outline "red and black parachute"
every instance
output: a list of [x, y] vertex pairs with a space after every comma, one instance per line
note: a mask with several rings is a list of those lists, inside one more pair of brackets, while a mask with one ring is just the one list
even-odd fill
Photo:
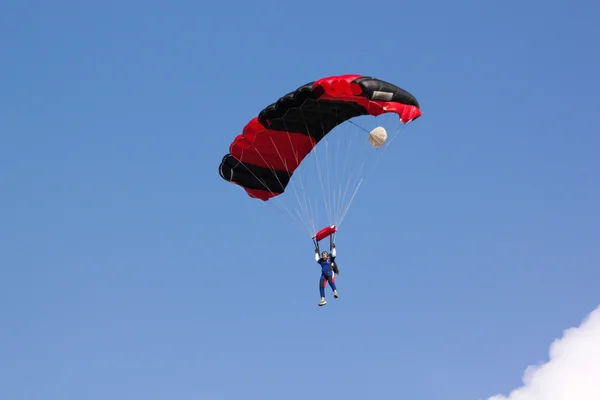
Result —
[[244, 127], [243, 132], [234, 139], [227, 154], [223, 158], [219, 168], [220, 177], [244, 188], [250, 197], [256, 198], [266, 201], [284, 192], [295, 170], [317, 143], [335, 127], [352, 118], [364, 115], [377, 116], [386, 113], [396, 113], [404, 124], [421, 116], [419, 105], [415, 97], [406, 91], [390, 83], [375, 78], [358, 75], [344, 75], [327, 77], [304, 85], [284, 96], [264, 109]]

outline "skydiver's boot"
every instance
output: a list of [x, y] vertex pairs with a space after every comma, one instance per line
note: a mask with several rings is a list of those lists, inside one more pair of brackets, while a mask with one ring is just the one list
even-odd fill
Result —
[[324, 299], [326, 298], [321, 298], [321, 300], [318, 305], [321, 306], [323, 306], [327, 304], [326, 300]]
[[334, 290], [334, 298], [336, 298], [336, 300], [339, 296], [338, 291], [336, 290]]

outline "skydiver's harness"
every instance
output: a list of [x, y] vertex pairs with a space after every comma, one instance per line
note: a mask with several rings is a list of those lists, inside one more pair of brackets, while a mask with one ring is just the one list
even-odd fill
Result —
[[[332, 252], [335, 247], [335, 232], [329, 236], [330, 240], [330, 249], [328, 255], [330, 259], [330, 269], [325, 272], [329, 273], [332, 269], [335, 274], [339, 275], [339, 271], [337, 263], [333, 260], [331, 260], [330, 256]], [[316, 253], [320, 255], [321, 254], [318, 241], [313, 236], [313, 242], [315, 246], [316, 250]]]

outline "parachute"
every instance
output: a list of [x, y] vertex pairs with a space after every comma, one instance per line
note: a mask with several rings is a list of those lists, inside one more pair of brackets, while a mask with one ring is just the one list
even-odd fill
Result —
[[[385, 127], [378, 125], [369, 131], [355, 122], [362, 117], [377, 118], [384, 116], [395, 115], [398, 122], [405, 125], [421, 116], [420, 106], [415, 97], [406, 91], [390, 83], [371, 77], [359, 75], [342, 75], [326, 77], [299, 87], [265, 108], [255, 117], [250, 120], [231, 144], [219, 167], [219, 174], [225, 180], [242, 187], [250, 197], [269, 203], [274, 199], [278, 200], [291, 218], [314, 239], [321, 240], [337, 231], [364, 177], [367, 158], [374, 158], [373, 165], [380, 159], [372, 153], [388, 146], [391, 141]], [[318, 208], [321, 203], [325, 204], [327, 227], [317, 232], [317, 221], [321, 220]], [[287, 207], [282, 199], [291, 185], [293, 193], [286, 198], [297, 204]], [[310, 155], [316, 170], [312, 171], [306, 161]], [[342, 126], [359, 132], [338, 132]], [[361, 167], [357, 172], [348, 166], [357, 165]], [[324, 183], [323, 174], [327, 174], [327, 184]], [[319, 157], [319, 151], [325, 152], [324, 156]], [[363, 146], [368, 142], [370, 151]], [[315, 189], [309, 188], [315, 182]]]

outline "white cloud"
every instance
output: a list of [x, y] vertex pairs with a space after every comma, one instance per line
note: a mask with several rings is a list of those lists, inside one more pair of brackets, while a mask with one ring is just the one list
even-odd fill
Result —
[[566, 330], [562, 338], [555, 340], [550, 347], [550, 357], [548, 362], [541, 365], [528, 367], [525, 371], [523, 378], [523, 386], [512, 391], [509, 396], [500, 395], [492, 396], [487, 400], [600, 400], [600, 305], [585, 319], [579, 327]]

